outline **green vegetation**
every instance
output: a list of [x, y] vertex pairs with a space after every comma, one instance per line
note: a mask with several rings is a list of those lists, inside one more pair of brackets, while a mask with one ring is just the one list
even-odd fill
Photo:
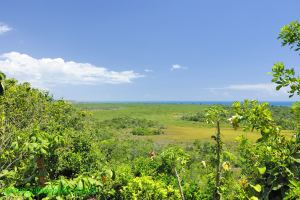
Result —
[[163, 131], [164, 127], [157, 122], [149, 120], [127, 117], [119, 117], [108, 120], [106, 120], [100, 123], [100, 126], [104, 127], [108, 127], [112, 129], [118, 129], [116, 130], [125, 129], [130, 130], [130, 132], [134, 135], [158, 135], [163, 134]]
[[[279, 62], [275, 64], [274, 65], [271, 73], [273, 77], [272, 82], [276, 83], [277, 85], [276, 90], [280, 90], [281, 88], [285, 87], [289, 88], [288, 92], [290, 97], [294, 96], [295, 92], [299, 97], [300, 93], [300, 77], [296, 75], [294, 68], [286, 69], [284, 63], [280, 62]], [[280, 33], [279, 32], [279, 37], [282, 41], [282, 45], [284, 46], [288, 46], [292, 49], [297, 52], [300, 51], [300, 23], [297, 21], [295, 21], [291, 23], [282, 27]]]
[[205, 113], [203, 112], [197, 112], [195, 113], [191, 113], [185, 114], [180, 118], [183, 120], [197, 122], [203, 122], [201, 123], [205, 122], [206, 118], [205, 117]]
[[[246, 100], [242, 102], [236, 102], [231, 106], [152, 104], [72, 104], [62, 100], [54, 100], [48, 93], [31, 87], [29, 83], [19, 83], [15, 80], [6, 78], [1, 72], [0, 82], [0, 197], [5, 199], [192, 199], [300, 199], [300, 130], [299, 126], [300, 114], [300, 103], [295, 103], [291, 108], [283, 107], [271, 107], [266, 103]], [[290, 94], [299, 94], [298, 78], [294, 77], [294, 71], [283, 69], [276, 64], [273, 69], [273, 81], [281, 87], [290, 87]], [[295, 45], [298, 52], [300, 29], [297, 21], [283, 28], [280, 36], [284, 44]]]

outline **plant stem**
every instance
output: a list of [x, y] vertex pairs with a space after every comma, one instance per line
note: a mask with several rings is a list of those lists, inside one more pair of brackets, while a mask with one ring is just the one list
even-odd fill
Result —
[[176, 167], [174, 167], [174, 169], [177, 180], [180, 191], [181, 197], [182, 200], [185, 200], [183, 190], [181, 184], [180, 176], [179, 175], [176, 169]]
[[218, 120], [217, 123], [217, 129], [216, 138], [217, 146], [216, 144], [217, 156], [216, 173], [216, 187], [214, 195], [214, 199], [218, 200], [220, 199], [220, 195], [219, 191], [221, 175], [221, 165], [220, 167], [221, 159], [221, 141], [220, 124]]

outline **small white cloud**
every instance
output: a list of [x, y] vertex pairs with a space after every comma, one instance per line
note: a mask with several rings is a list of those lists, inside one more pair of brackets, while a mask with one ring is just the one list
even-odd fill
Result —
[[144, 76], [131, 70], [129, 71], [120, 71], [120, 72], [109, 70], [103, 67], [99, 67], [88, 63], [79, 63], [72, 61], [66, 61], [61, 58], [39, 58], [41, 59], [34, 58], [26, 54], [22, 54], [17, 52], [11, 52], [0, 55], [0, 71], [4, 72], [7, 76], [15, 78], [22, 82], [30, 82], [33, 86], [43, 88], [48, 88], [49, 86], [53, 86], [61, 84], [70, 84], [74, 85], [87, 84], [91, 84], [95, 85], [100, 84], [116, 84], [131, 83], [135, 79]]
[[0, 34], [2, 34], [8, 32], [12, 30], [12, 28], [5, 24], [0, 22]]
[[173, 71], [174, 70], [181, 69], [183, 67], [181, 65], [175, 64], [173, 66], [172, 64], [171, 70]]
[[182, 69], [187, 69], [187, 68], [178, 64], [173, 64], [171, 67], [171, 71]]
[[144, 71], [147, 73], [153, 72], [153, 70], [151, 69], [145, 69]]

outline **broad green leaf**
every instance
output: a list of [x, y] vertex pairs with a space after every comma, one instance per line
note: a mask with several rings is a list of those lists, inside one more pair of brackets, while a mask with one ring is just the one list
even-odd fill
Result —
[[258, 166], [258, 170], [261, 175], [263, 175], [266, 171], [266, 167], [263, 167], [259, 168]]
[[46, 155], [47, 153], [47, 151], [45, 149], [41, 148], [41, 153]]
[[261, 192], [262, 188], [261, 189], [261, 185], [258, 184], [254, 185], [250, 184], [250, 186], [258, 192]]
[[83, 184], [82, 180], [79, 180], [77, 184], [77, 189], [79, 190], [83, 190], [84, 185]]

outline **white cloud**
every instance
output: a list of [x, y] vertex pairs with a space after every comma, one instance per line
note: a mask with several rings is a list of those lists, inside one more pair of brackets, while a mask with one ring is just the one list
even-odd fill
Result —
[[0, 34], [2, 34], [6, 32], [8, 32], [12, 30], [12, 28], [5, 24], [0, 22]]
[[153, 72], [153, 70], [151, 69], [145, 69], [144, 71], [147, 73]]
[[100, 84], [115, 84], [130, 83], [134, 79], [141, 77], [143, 76], [133, 71], [122, 71], [118, 72], [109, 70], [105, 68], [96, 66], [88, 63], [79, 63], [72, 61], [65, 61], [61, 58], [39, 58], [41, 59], [34, 58], [26, 54], [22, 54], [17, 52], [11, 52], [0, 55], [0, 71], [3, 71], [7, 76], [15, 78], [22, 82], [30, 82], [34, 86], [44, 88], [61, 84], [70, 84], [74, 85], [87, 84], [91, 84], [95, 85]]
[[171, 71], [182, 69], [187, 69], [187, 68], [178, 64], [173, 64], [171, 67]]

